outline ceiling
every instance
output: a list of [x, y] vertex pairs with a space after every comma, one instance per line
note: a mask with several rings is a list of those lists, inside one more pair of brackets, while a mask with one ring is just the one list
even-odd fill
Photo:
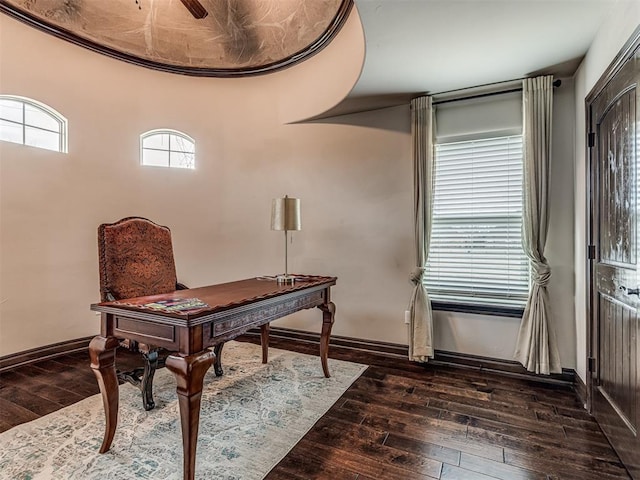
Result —
[[97, 1], [73, 0], [0, 0], [0, 11], [53, 35], [98, 52], [132, 63], [169, 72], [201, 76], [240, 76], [266, 73], [292, 65], [321, 49], [337, 32], [352, 8], [352, 0], [119, 0]]
[[355, 0], [365, 35], [366, 53], [362, 75], [347, 99], [322, 117], [406, 103], [407, 99], [421, 93], [439, 93], [539, 74], [553, 74], [557, 77], [572, 76], [615, 0]]
[[[541, 74], [552, 74], [557, 77], [572, 76], [613, 4], [640, 0], [354, 0], [364, 32], [366, 52], [361, 76], [346, 100], [314, 119], [408, 103], [410, 98], [423, 93], [435, 94]], [[48, 32], [97, 51], [145, 66], [192, 75], [230, 76], [266, 72], [288, 66], [320, 50], [338, 30], [350, 10], [351, 0], [112, 0], [108, 2], [89, 2], [82, 0], [0, 0], [0, 10]], [[197, 15], [194, 7], [201, 9], [204, 17]]]

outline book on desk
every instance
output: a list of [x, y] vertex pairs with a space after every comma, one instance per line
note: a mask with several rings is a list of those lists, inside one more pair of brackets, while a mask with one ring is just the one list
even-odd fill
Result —
[[197, 298], [185, 298], [187, 299], [173, 298], [175, 299], [160, 300], [145, 304], [144, 307], [171, 312], [181, 312], [200, 309], [209, 307], [208, 304]]

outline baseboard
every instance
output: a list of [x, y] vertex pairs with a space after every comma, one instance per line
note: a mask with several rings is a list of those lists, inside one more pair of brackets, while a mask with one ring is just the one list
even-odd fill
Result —
[[24, 351], [0, 357], [0, 372], [39, 361], [50, 359], [60, 356], [78, 351], [87, 350], [90, 342], [93, 336], [91, 336], [57, 343]]
[[574, 389], [579, 400], [586, 410], [587, 408], [587, 388], [585, 384], [579, 375], [575, 374]]
[[[573, 369], [563, 369], [563, 374], [539, 375], [529, 372], [519, 362], [460, 353], [436, 350], [434, 358], [428, 364], [470, 369], [488, 372], [547, 383], [573, 386], [578, 396], [583, 403], [586, 398], [586, 387], [582, 381]], [[71, 340], [0, 357], [0, 372], [20, 366], [78, 351], [86, 350], [92, 337], [86, 337], [78, 339]], [[330, 346], [401, 359], [406, 359], [408, 355], [408, 345], [331, 335]], [[278, 327], [270, 327], [270, 337], [293, 340], [306, 343], [319, 344], [321, 334], [293, 329]], [[260, 329], [249, 330], [246, 335], [260, 335]]]
[[[438, 365], [477, 370], [553, 384], [573, 386], [577, 376], [573, 369], [563, 369], [563, 374], [540, 375], [527, 371], [519, 362], [460, 353], [436, 350], [434, 358], [427, 363], [431, 365]], [[408, 346], [399, 344], [332, 335], [330, 339], [330, 346], [366, 352], [378, 355], [406, 359], [408, 355]], [[282, 327], [270, 327], [270, 337], [294, 340], [308, 343], [319, 344], [321, 334]], [[253, 329], [246, 333], [251, 336], [260, 335], [260, 329]]]
[[[408, 347], [405, 345], [384, 342], [331, 335], [330, 342], [331, 346], [346, 348], [351, 350], [360, 351], [393, 357], [406, 359], [408, 356]], [[280, 327], [275, 327], [271, 326], [269, 332], [269, 337], [293, 340], [300, 342], [316, 344], [320, 344], [320, 334], [312, 332]], [[244, 334], [252, 336], [260, 335], [260, 329], [255, 328], [248, 331]]]
[[452, 366], [471, 368], [489, 372], [502, 374], [520, 378], [533, 379], [541, 382], [566, 385], [573, 385], [576, 376], [574, 369], [567, 369], [563, 368], [561, 374], [557, 374], [543, 375], [530, 372], [518, 362], [509, 360], [492, 358], [454, 352], [440, 351], [436, 350], [434, 358], [430, 363]]

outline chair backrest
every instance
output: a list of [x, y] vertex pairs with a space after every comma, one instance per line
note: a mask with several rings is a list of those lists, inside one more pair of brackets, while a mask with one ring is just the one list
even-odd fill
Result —
[[106, 301], [166, 293], [176, 290], [177, 279], [171, 240], [171, 233], [168, 227], [162, 226], [142, 217], [128, 217], [111, 224], [101, 224], [98, 229], [98, 240], [101, 300]]

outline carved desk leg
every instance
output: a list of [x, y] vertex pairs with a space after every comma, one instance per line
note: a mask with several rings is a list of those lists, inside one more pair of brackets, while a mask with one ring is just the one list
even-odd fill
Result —
[[261, 335], [262, 357], [262, 363], [265, 364], [268, 362], [268, 356], [269, 338], [270, 324], [266, 323], [261, 326]]
[[183, 440], [184, 470], [184, 480], [194, 480], [197, 438], [198, 434], [201, 399], [204, 375], [214, 362], [215, 356], [214, 352], [207, 350], [198, 354], [188, 356], [170, 355], [166, 361], [166, 366], [174, 375], [176, 379]]
[[335, 305], [332, 301], [319, 306], [323, 313], [323, 319], [320, 343], [320, 354], [323, 371], [326, 378], [330, 377], [328, 366], [328, 357], [329, 343], [332, 326], [335, 318]]
[[97, 336], [92, 339], [89, 346], [89, 350], [91, 362], [91, 367], [97, 379], [101, 393], [105, 412], [106, 425], [104, 439], [99, 452], [104, 453], [110, 448], [116, 429], [117, 423], [119, 396], [119, 391], [115, 365], [115, 353], [120, 341], [114, 337], [107, 337]]

